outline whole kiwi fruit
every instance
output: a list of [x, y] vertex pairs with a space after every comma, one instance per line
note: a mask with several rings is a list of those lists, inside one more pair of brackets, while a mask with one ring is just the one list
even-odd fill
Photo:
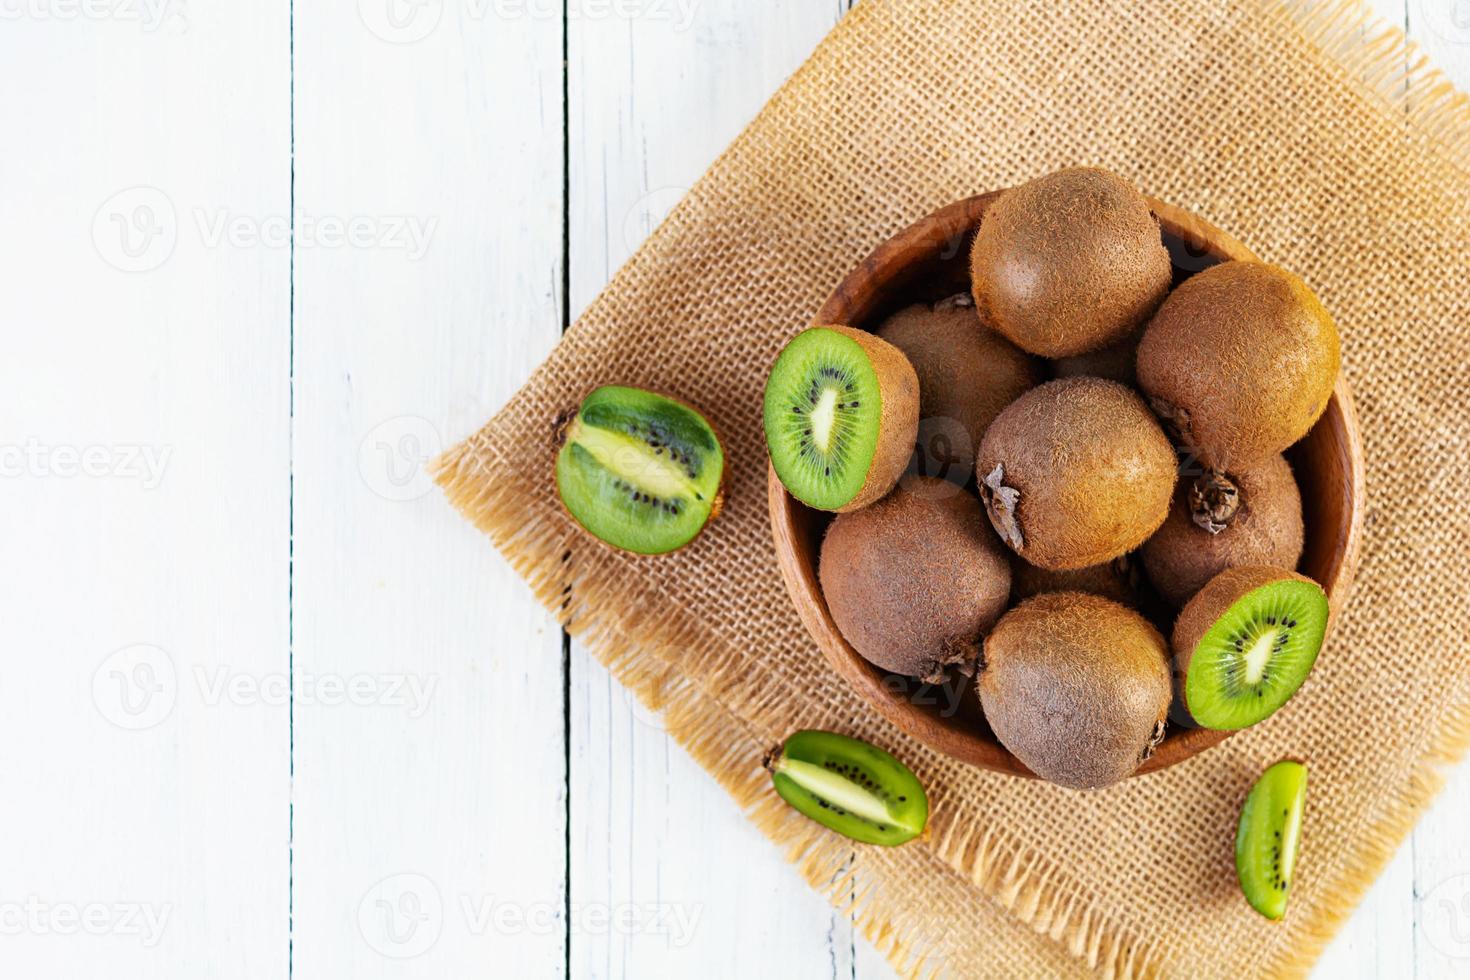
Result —
[[1152, 314], [1169, 290], [1172, 268], [1157, 220], [1144, 197], [1128, 182], [1112, 172], [1094, 168], [1072, 168], [1046, 175], [1003, 193], [985, 213], [973, 245], [970, 264], [973, 294], [982, 320], [1023, 349], [1045, 357], [1060, 358], [1095, 350], [1123, 340]]
[[1303, 552], [1304, 534], [1301, 496], [1289, 464], [1279, 453], [1253, 465], [1225, 472], [1207, 471], [1198, 477], [1181, 479], [1166, 521], [1141, 549], [1142, 562], [1150, 581], [1165, 599], [1178, 608], [1220, 572], [1228, 568], [1249, 565], [1295, 568]]
[[1138, 383], [1178, 443], [1209, 469], [1224, 470], [1246, 466], [1280, 452], [1304, 436], [1326, 409], [1340, 368], [1339, 337], [1332, 318], [1302, 279], [1279, 267], [1257, 262], [1232, 261], [1211, 267], [1184, 281], [1169, 295], [1145, 330], [1137, 358]]
[[1011, 401], [1043, 380], [1040, 362], [980, 323], [969, 294], [959, 294], [934, 305], [914, 304], [891, 315], [875, 333], [902, 351], [918, 375], [920, 406], [918, 442], [913, 468], [920, 474], [939, 476], [964, 486], [974, 470], [974, 453], [989, 425]]
[[978, 499], [935, 477], [915, 477], [899, 485], [889, 496], [861, 510], [840, 514], [829, 525], [820, 550], [819, 579], [831, 616], [845, 639], [867, 660], [890, 672], [917, 677], [928, 683], [942, 683], [949, 667], [972, 668], [978, 657], [980, 638], [1004, 611], [1010, 590], [1010, 568], [1007, 556], [988, 524]]
[[1072, 591], [1098, 595], [1129, 606], [1137, 606], [1139, 601], [1137, 564], [1129, 554], [1107, 562], [1074, 570], [1054, 571], [1033, 565], [1016, 555], [1012, 555], [1012, 601], [1020, 601], [1042, 593]]
[[1108, 599], [1081, 592], [1044, 593], [1022, 603], [1003, 616], [986, 639], [977, 685], [986, 719], [1000, 742], [1038, 776], [1070, 788], [1087, 789], [1110, 785], [1132, 774], [1161, 741], [1172, 696], [1169, 649], [1161, 633], [1138, 613]]
[[1161, 428], [1137, 394], [1117, 382], [1089, 377], [1054, 380], [1029, 391], [1007, 407], [988, 429], [977, 457], [977, 477], [990, 519], [1000, 536], [1015, 552], [1032, 564], [1054, 571], [1079, 569], [1109, 561], [1137, 548], [1163, 523], [1168, 511], [1177, 473], [1176, 456]]
[[1091, 376], [1113, 380], [1131, 387], [1136, 384], [1136, 361], [1137, 349], [1143, 333], [1139, 330], [1120, 341], [1098, 350], [1053, 360], [1051, 364], [1053, 378]]

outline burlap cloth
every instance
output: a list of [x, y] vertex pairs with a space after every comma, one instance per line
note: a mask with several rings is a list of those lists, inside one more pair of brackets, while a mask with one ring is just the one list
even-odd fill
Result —
[[[1037, 4], [1021, 0], [863, 0], [693, 189], [498, 416], [438, 464], [449, 498], [486, 532], [552, 610], [643, 700], [666, 711], [667, 728], [837, 905], [853, 907], [865, 933], [905, 972], [985, 976], [1073, 975], [1228, 977], [1304, 973], [1398, 845], [1470, 739], [1467, 585], [1470, 581], [1466, 391], [1470, 386], [1470, 116], [1465, 100], [1353, 2], [1300, 8], [1199, 0], [1130, 0]], [[1339, 320], [1366, 444], [1369, 494], [1368, 535], [1354, 596], [1303, 692], [1271, 721], [1175, 768], [1090, 795], [969, 769], [902, 737], [835, 680], [799, 622], [776, 569], [767, 517], [760, 403], [764, 377], [779, 347], [808, 322], [834, 284], [880, 240], [948, 201], [1083, 162], [1117, 169], [1149, 193], [1197, 212], [1310, 281]], [[613, 382], [663, 389], [703, 407], [722, 432], [730, 463], [727, 513], [691, 547], [663, 560], [626, 557], [582, 535], [558, 505], [551, 472], [551, 419], [594, 385]], [[780, 804], [760, 767], [763, 752], [789, 731], [810, 726], [849, 732], [888, 747], [914, 767], [932, 794], [930, 837], [897, 850], [852, 846]], [[1252, 914], [1236, 889], [1232, 841], [1242, 795], [1262, 767], [1287, 753], [1312, 764], [1304, 849], [1286, 921], [1273, 925]]]

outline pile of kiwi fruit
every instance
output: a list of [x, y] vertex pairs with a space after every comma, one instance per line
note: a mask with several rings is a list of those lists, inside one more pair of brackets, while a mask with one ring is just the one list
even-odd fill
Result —
[[764, 393], [763, 421], [772, 468], [791, 495], [810, 508], [834, 512], [821, 545], [818, 577], [832, 619], [852, 648], [884, 672], [929, 683], [968, 682], [994, 737], [1034, 774], [1064, 786], [1092, 790], [1127, 778], [1149, 757], [1172, 724], [1231, 730], [1259, 723], [1285, 704], [1306, 680], [1325, 636], [1329, 612], [1324, 589], [1297, 571], [1304, 542], [1302, 499], [1285, 452], [1305, 436], [1327, 408], [1341, 364], [1334, 321], [1305, 282], [1284, 269], [1258, 262], [1226, 261], [1184, 277], [1174, 269], [1150, 203], [1126, 179], [1099, 168], [1075, 168], [1049, 174], [1001, 194], [984, 214], [970, 249], [970, 291], [897, 310], [870, 331], [824, 322], [797, 334], [775, 358]]

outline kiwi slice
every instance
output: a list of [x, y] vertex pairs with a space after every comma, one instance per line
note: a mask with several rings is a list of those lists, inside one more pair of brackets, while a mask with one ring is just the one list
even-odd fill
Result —
[[766, 765], [779, 796], [800, 812], [824, 826], [858, 842], [894, 847], [920, 836], [928, 818], [928, 801], [922, 786], [915, 775], [891, 754], [859, 739], [824, 731], [806, 730], [795, 733], [767, 757]]
[[1038, 776], [1069, 788], [1088, 789], [1110, 785], [1132, 774], [1162, 740], [1171, 699], [1168, 647], [1159, 631], [1135, 610], [1099, 596], [1078, 592], [1054, 592], [1028, 599], [1003, 616], [985, 641], [978, 686], [985, 717], [1000, 742]]
[[871, 334], [839, 325], [805, 329], [782, 350], [773, 366], [764, 393], [764, 428], [771, 460], [779, 479], [791, 494], [811, 507], [832, 512], [861, 508], [887, 494], [901, 476], [914, 446], [918, 427], [919, 386], [914, 369], [896, 347]]
[[1268, 919], [1279, 920], [1284, 917], [1299, 848], [1307, 782], [1307, 766], [1295, 759], [1283, 759], [1267, 769], [1252, 787], [1242, 808], [1235, 842], [1235, 855], [1238, 878], [1245, 897], [1253, 908]]
[[1185, 706], [1196, 723], [1210, 729], [1233, 730], [1253, 725], [1274, 713], [1294, 695], [1312, 669], [1325, 636], [1329, 613], [1327, 597], [1317, 582], [1290, 571], [1260, 566], [1246, 566], [1224, 570], [1201, 589], [1182, 610], [1173, 632], [1173, 649], [1178, 660]]
[[564, 506], [582, 527], [608, 544], [634, 553], [657, 554], [676, 550], [691, 542], [720, 511], [725, 458], [715, 430], [699, 412], [674, 398], [632, 387], [604, 386], [589, 393], [575, 414], [563, 418], [558, 426], [559, 449], [556, 462], [557, 489]]

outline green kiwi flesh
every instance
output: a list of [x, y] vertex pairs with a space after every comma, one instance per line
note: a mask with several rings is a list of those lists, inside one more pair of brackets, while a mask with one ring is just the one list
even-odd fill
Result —
[[856, 509], [886, 494], [897, 481], [912, 450], [918, 424], [918, 381], [913, 369], [898, 349], [873, 335], [839, 326], [805, 329], [781, 351], [769, 375], [764, 393], [763, 420], [770, 459], [779, 479], [792, 495], [813, 508], [832, 511]]
[[862, 843], [896, 847], [922, 834], [928, 817], [928, 800], [917, 777], [891, 754], [859, 739], [825, 731], [805, 730], [793, 734], [765, 760], [777, 794], [795, 809], [831, 830]]
[[1236, 868], [1241, 888], [1250, 906], [1270, 920], [1281, 920], [1285, 914], [1300, 844], [1307, 782], [1307, 766], [1298, 760], [1284, 759], [1269, 767], [1259, 778], [1250, 791], [1242, 808], [1235, 843]]
[[1098, 596], [1077, 592], [1042, 593], [1018, 605], [1002, 617], [986, 639], [977, 686], [986, 718], [999, 741], [1035, 774], [1063, 786], [1085, 790], [1110, 785], [1132, 774], [1162, 740], [1172, 696], [1168, 648], [1160, 632], [1136, 611]]
[[725, 458], [715, 430], [698, 411], [672, 398], [637, 388], [605, 385], [588, 394], [576, 413], [559, 425], [560, 444], [555, 469], [559, 496], [570, 514], [583, 528], [610, 545], [639, 554], [660, 554], [676, 550], [691, 542], [720, 510]]
[[1182, 611], [1174, 629], [1174, 652], [1180, 663], [1185, 706], [1196, 723], [1209, 729], [1234, 730], [1258, 723], [1278, 710], [1295, 694], [1312, 669], [1325, 637], [1329, 614], [1328, 598], [1318, 584], [1291, 571], [1246, 565], [1221, 572], [1196, 594]]

